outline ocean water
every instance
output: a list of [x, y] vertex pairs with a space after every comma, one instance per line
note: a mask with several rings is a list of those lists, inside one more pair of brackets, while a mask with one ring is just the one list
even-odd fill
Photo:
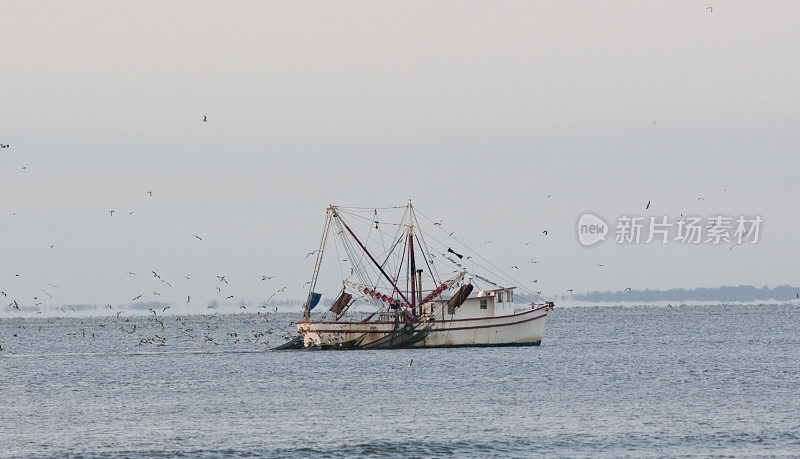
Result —
[[718, 306], [557, 308], [549, 317], [541, 347], [430, 349], [379, 351], [268, 351], [268, 345], [280, 344], [296, 315], [280, 314], [263, 318], [254, 314], [206, 316], [159, 316], [163, 326], [152, 317], [0, 319], [0, 456], [161, 457], [180, 456], [341, 457], [358, 455], [379, 457], [600, 456], [800, 456], [800, 305]]

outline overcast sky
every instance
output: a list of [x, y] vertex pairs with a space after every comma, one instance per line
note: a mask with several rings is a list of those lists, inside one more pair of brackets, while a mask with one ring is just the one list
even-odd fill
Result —
[[[214, 275], [227, 275], [238, 299], [259, 301], [286, 285], [285, 298], [302, 298], [312, 267], [305, 254], [316, 247], [327, 204], [385, 206], [413, 201], [426, 215], [443, 220], [467, 242], [496, 241], [482, 252], [502, 266], [520, 265], [519, 279], [536, 279], [545, 293], [632, 288], [799, 284], [800, 218], [795, 201], [800, 193], [800, 2], [683, 1], [679, 2], [199, 2], [59, 2], [1, 1], [0, 144], [11, 144], [0, 152], [0, 288], [29, 304], [49, 284], [59, 285], [54, 303], [126, 303], [141, 292], [153, 300], [152, 269], [181, 285], [162, 291], [161, 301], [183, 302], [189, 290], [199, 302], [216, 298]], [[611, 221], [620, 215], [761, 215], [764, 221], [757, 245], [684, 246], [677, 243], [623, 246], [607, 242], [588, 250], [576, 238], [576, 218], [588, 209]], [[265, 274], [278, 276], [264, 284], [258, 280]]]

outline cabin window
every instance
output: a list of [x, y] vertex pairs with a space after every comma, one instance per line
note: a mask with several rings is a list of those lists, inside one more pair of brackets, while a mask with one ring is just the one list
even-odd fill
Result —
[[487, 309], [488, 307], [487, 300], [485, 299], [481, 299], [480, 302], [480, 309]]
[[513, 302], [513, 290], [509, 290], [507, 293], [507, 301], [509, 302]]
[[502, 303], [503, 301], [503, 293], [499, 291], [497, 293], [496, 291], [497, 302]]

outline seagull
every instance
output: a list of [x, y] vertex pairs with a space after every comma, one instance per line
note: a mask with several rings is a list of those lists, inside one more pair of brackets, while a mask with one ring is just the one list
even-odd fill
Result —
[[191, 279], [189, 274], [188, 274], [184, 277], [188, 280], [189, 280]]
[[597, 264], [597, 267], [604, 267], [604, 264]]
[[441, 226], [443, 221], [443, 220], [438, 221], [440, 222], [434, 222], [433, 225], [436, 226]]
[[136, 212], [134, 211], [128, 211], [129, 216], [130, 215], [132, 215]]
[[262, 275], [261, 281], [264, 281], [269, 280], [275, 277], [276, 276], [264, 276]]
[[481, 246], [490, 244], [494, 241], [487, 241], [482, 243], [481, 242]]
[[568, 289], [564, 292], [567, 293], [571, 292], [574, 290], [572, 289]]
[[698, 197], [697, 201], [698, 199], [698, 201], [702, 200], [706, 200], [702, 197]]
[[187, 295], [187, 303], [190, 303], [190, 295]]
[[203, 122], [207, 122], [208, 120], [207, 121], [207, 116], [205, 115], [203, 115]]
[[156, 315], [156, 311], [151, 308], [149, 308], [148, 311], [149, 312], [154, 313], [152, 314]]
[[549, 234], [548, 233], [548, 230], [545, 230], [541, 233], [545, 235]]
[[134, 272], [127, 272], [128, 275], [136, 275], [136, 273]]
[[514, 265], [509, 267], [511, 268], [509, 269], [517, 269], [517, 270], [519, 269], [518, 266]]
[[108, 304], [104, 306], [108, 309], [113, 309], [113, 307], [109, 304]]
[[76, 312], [76, 310], [70, 305], [66, 305], [74, 312]]
[[451, 253], [458, 257], [460, 259], [464, 258], [463, 257], [463, 255], [456, 252], [450, 248], [448, 248], [447, 252]]
[[141, 299], [142, 295], [141, 294], [137, 296], [130, 301], [135, 301], [139, 299]]
[[43, 289], [39, 289], [47, 295], [52, 299], [53, 297], [51, 294]]
[[651, 201], [648, 201], [646, 205], [646, 206], [645, 210], [649, 209], [651, 204]]
[[196, 234], [192, 235], [199, 240], [203, 241], [202, 240], [204, 239]]
[[19, 311], [20, 309], [18, 304], [16, 300], [12, 302], [14, 303], [9, 304], [9, 308], [10, 306], [11, 308]]
[[409, 369], [411, 366], [412, 368], [413, 360], [413, 359], [411, 359], [408, 364]]
[[225, 298], [227, 299], [233, 299], [234, 297], [235, 296], [231, 295], [227, 297]]
[[448, 236], [448, 237], [452, 237], [454, 234], [454, 232], [450, 232]]
[[160, 296], [160, 293], [159, 292], [155, 292], [154, 290], [153, 295], [156, 296]]
[[112, 210], [109, 210], [110, 216], [113, 216], [113, 213], [116, 211]]
[[54, 244], [52, 244], [48, 247], [52, 249], [53, 247], [54, 249]]
[[147, 193], [148, 197], [152, 197], [153, 194], [152, 191], [147, 191]]
[[313, 251], [308, 253], [305, 257], [306, 259], [310, 256], [316, 253], [319, 250], [315, 250]]
[[225, 282], [223, 283], [228, 284], [227, 279], [226, 281], [225, 276], [216, 276], [219, 280], [221, 282]]
[[0, 144], [0, 148], [9, 148], [10, 146], [10, 144]]
[[172, 287], [172, 284], [167, 281], [162, 279], [161, 282], [171, 287]]
[[625, 288], [625, 291], [631, 291], [631, 289], [632, 288], [629, 287]]
[[154, 271], [150, 271], [153, 273], [154, 277], [158, 278], [160, 279], [161, 277]]
[[170, 309], [170, 307], [168, 306], [166, 307], [164, 307], [162, 311], [162, 315], [167, 309]]
[[528, 241], [530, 242], [524, 242], [521, 244], [526, 246], [529, 245], [533, 243], [533, 241]]
[[710, 11], [708, 12], [713, 12], [713, 8], [710, 6], [706, 7], [706, 10]]

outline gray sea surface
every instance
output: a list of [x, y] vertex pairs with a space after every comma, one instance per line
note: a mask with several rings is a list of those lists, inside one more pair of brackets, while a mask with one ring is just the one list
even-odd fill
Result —
[[175, 456], [344, 457], [357, 455], [378, 457], [683, 456], [800, 456], [800, 306], [791, 305], [557, 308], [549, 317], [541, 347], [519, 347], [350, 351], [268, 351], [269, 347], [282, 343], [297, 314], [166, 315], [129, 317], [0, 318], [0, 455], [16, 457], [168, 457]]

